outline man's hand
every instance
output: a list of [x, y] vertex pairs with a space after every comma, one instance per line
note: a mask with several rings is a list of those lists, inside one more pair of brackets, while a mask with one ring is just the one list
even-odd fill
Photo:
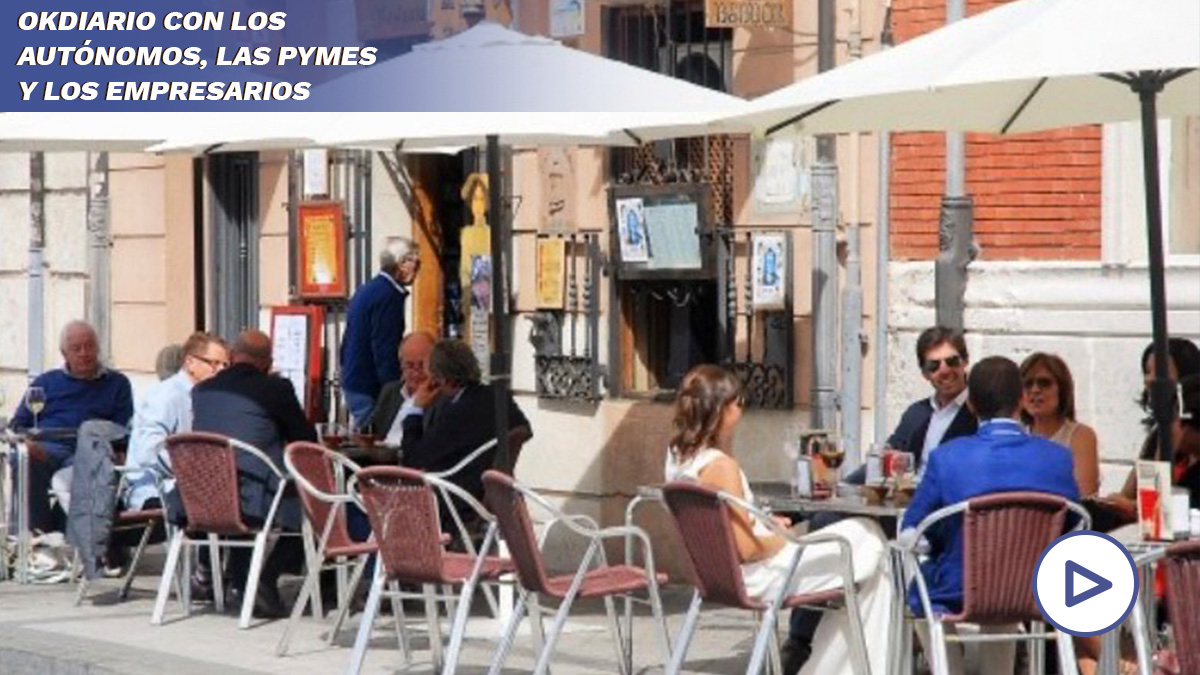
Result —
[[424, 381], [414, 394], [413, 399], [413, 404], [418, 407], [425, 409], [431, 405], [438, 395], [439, 388], [431, 378]]
[[790, 529], [793, 524], [791, 519], [783, 516], [773, 515], [772, 517], [776, 522], [777, 524], [786, 529]]

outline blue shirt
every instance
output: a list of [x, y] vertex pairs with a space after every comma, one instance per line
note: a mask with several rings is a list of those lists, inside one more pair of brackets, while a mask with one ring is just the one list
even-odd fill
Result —
[[[155, 476], [159, 475], [160, 455], [166, 438], [173, 434], [192, 431], [192, 408], [191, 393], [193, 385], [186, 372], [181, 371], [157, 384], [147, 392], [137, 407], [129, 442], [125, 466], [141, 468], [146, 470], [128, 474], [130, 492], [127, 498], [130, 508], [140, 509], [147, 498], [160, 497]], [[162, 454], [163, 462], [166, 456]]]
[[[124, 375], [114, 370], [102, 369], [98, 377], [91, 379], [83, 379], [72, 376], [63, 369], [55, 369], [38, 376], [30, 385], [44, 388], [47, 403], [37, 419], [37, 425], [42, 428], [76, 429], [85, 421], [96, 419], [106, 420], [121, 425], [128, 425], [133, 412], [131, 384]], [[44, 442], [43, 446], [53, 459], [64, 466], [71, 465], [75, 449], [74, 442]], [[23, 397], [11, 422], [13, 428], [24, 429], [33, 427], [34, 418]]]
[[[1027, 491], [1051, 493], [1076, 501], [1079, 496], [1073, 473], [1072, 457], [1069, 450], [1057, 444], [1031, 435], [1014, 419], [993, 419], [981, 424], [976, 434], [952, 440], [936, 448], [927, 460], [924, 476], [903, 519], [902, 529], [914, 528], [925, 518], [938, 509], [979, 496], [998, 492]], [[962, 518], [956, 515], [925, 532], [931, 546], [931, 559], [922, 565], [922, 571], [935, 611], [956, 612], [961, 609], [963, 580]], [[915, 589], [910, 595], [910, 604], [917, 615], [923, 614]]]
[[341, 352], [341, 378], [343, 389], [376, 398], [385, 383], [401, 379], [398, 349], [405, 332], [405, 307], [408, 291], [386, 274], [380, 273], [356, 291], [349, 304]]

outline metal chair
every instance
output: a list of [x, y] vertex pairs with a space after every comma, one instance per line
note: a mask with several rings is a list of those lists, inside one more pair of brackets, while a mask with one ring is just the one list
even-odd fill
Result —
[[[818, 533], [799, 537], [776, 523], [772, 516], [755, 505], [726, 493], [693, 482], [677, 481], [664, 486], [663, 495], [688, 553], [696, 589], [666, 672], [671, 675], [681, 670], [704, 602], [753, 611], [760, 621], [746, 673], [753, 674], [761, 672], [769, 650], [772, 669], [781, 672], [776, 634], [777, 613], [780, 609], [807, 606], [827, 610], [844, 606], [850, 617], [851, 643], [854, 670], [862, 675], [869, 675], [869, 665], [854, 580], [850, 542], [838, 535]], [[813, 544], [832, 543], [840, 548], [843, 583], [841, 588], [815, 593], [788, 595], [786, 585], [776, 597], [762, 600], [749, 597], [746, 592], [732, 527], [734, 508], [742, 509], [786, 540], [798, 546], [789, 565], [789, 578], [796, 573], [804, 549]]]
[[[1162, 559], [1161, 565], [1165, 568], [1168, 612], [1175, 644], [1175, 654], [1178, 661], [1180, 675], [1200, 675], [1200, 541], [1194, 540], [1171, 545], [1157, 555]], [[1144, 632], [1137, 632], [1139, 663], [1143, 673], [1153, 672], [1149, 647], [1145, 642]], [[1143, 609], [1140, 604], [1135, 610], [1140, 613]]]
[[[931, 664], [933, 675], [949, 675], [947, 642], [1028, 641], [1031, 655], [1040, 653], [1040, 640], [1054, 639], [1057, 645], [1060, 673], [1070, 675], [1077, 673], [1077, 665], [1071, 636], [1057, 631], [1048, 633], [1041, 629], [1043, 619], [1033, 595], [1033, 576], [1040, 553], [1066, 531], [1068, 515], [1073, 513], [1080, 519], [1073, 529], [1088, 529], [1091, 518], [1082, 507], [1058, 495], [1033, 492], [1005, 492], [976, 497], [938, 510], [926, 517], [906, 539], [910, 543], [902, 548], [903, 559], [915, 582], [925, 620], [928, 624], [931, 644]], [[962, 518], [963, 558], [963, 609], [955, 614], [939, 615], [934, 612], [917, 557], [917, 544], [930, 528], [951, 518]], [[1002, 625], [1029, 622], [1035, 629], [1028, 633], [989, 633], [981, 635], [946, 635], [946, 624]]]
[[[369, 516], [379, 551], [379, 560], [356, 638], [348, 673], [354, 675], [360, 672], [385, 584], [423, 584], [431, 649], [435, 667], [445, 673], [455, 672], [475, 588], [481, 581], [494, 580], [513, 569], [510, 561], [487, 554], [496, 541], [496, 527], [491, 514], [463, 489], [439, 477], [402, 467], [374, 467], [363, 469], [352, 482], [349, 492]], [[489, 526], [478, 555], [450, 552], [445, 549], [447, 539], [442, 535], [436, 492], [453, 495], [474, 510]], [[454, 597], [436, 595], [434, 587], [461, 585], [451, 631], [450, 642], [443, 659], [439, 615], [435, 601]], [[407, 641], [402, 635], [401, 642], [407, 661], [410, 656]]]
[[[277, 646], [277, 655], [282, 656], [286, 654], [293, 629], [304, 609], [311, 604], [314, 617], [322, 617], [321, 594], [318, 590], [321, 572], [330, 569], [339, 571], [338, 604], [337, 617], [327, 639], [327, 644], [333, 644], [348, 612], [353, 592], [357, 588], [368, 558], [378, 550], [374, 541], [356, 542], [351, 538], [347, 524], [346, 507], [353, 499], [339, 487], [347, 473], [352, 476], [362, 470], [359, 466], [342, 455], [310, 442], [293, 442], [285, 448], [284, 463], [292, 479], [296, 482], [305, 516], [303, 528], [307, 564], [306, 576], [284, 632]], [[349, 583], [345, 583], [344, 569], [352, 567]]]
[[[504, 473], [495, 470], [484, 473], [485, 503], [496, 518], [500, 530], [510, 550], [521, 588], [519, 597], [489, 672], [498, 675], [511, 649], [517, 629], [524, 617], [527, 603], [536, 608], [540, 595], [558, 599], [560, 604], [552, 627], [539, 651], [534, 673], [541, 675], [548, 671], [553, 653], [575, 598], [603, 598], [618, 659], [618, 669], [625, 675], [629, 660], [612, 596], [645, 591], [649, 593], [655, 621], [661, 628], [661, 644], [665, 661], [670, 660], [670, 650], [658, 587], [666, 581], [666, 575], [656, 574], [649, 538], [643, 530], [633, 526], [599, 528], [585, 519], [565, 515], [542, 497]], [[540, 542], [535, 535], [526, 500], [533, 502], [572, 532], [586, 539], [590, 542], [575, 574], [550, 576], [546, 572]], [[636, 536], [642, 545], [646, 564], [645, 568], [629, 565], [608, 565], [603, 546], [604, 540]], [[535, 616], [535, 634], [540, 628], [540, 621]], [[589, 570], [594, 559], [600, 564]]]
[[[264, 452], [245, 443], [221, 435], [204, 433], [175, 434], [167, 439], [166, 445], [176, 483], [187, 517], [187, 527], [176, 529], [173, 533], [151, 621], [155, 625], [161, 625], [173, 579], [178, 574], [182, 549], [202, 545], [209, 545], [214, 581], [214, 595], [218, 611], [223, 611], [223, 590], [221, 581], [219, 547], [252, 547], [253, 551], [238, 626], [243, 629], [249, 627], [259, 580], [265, 557], [267, 544], [287, 481], [286, 477]], [[267, 516], [261, 525], [248, 525], [242, 517], [237, 459], [239, 453], [247, 454], [262, 462], [276, 478], [278, 483]], [[183, 555], [182, 603], [185, 616], [190, 612], [190, 595], [187, 580], [190, 576], [190, 555]]]

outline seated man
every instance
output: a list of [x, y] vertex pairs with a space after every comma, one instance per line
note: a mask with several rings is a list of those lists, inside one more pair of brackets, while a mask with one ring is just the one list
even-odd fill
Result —
[[437, 340], [432, 334], [426, 331], [417, 331], [406, 336], [399, 346], [399, 357], [402, 377], [383, 386], [368, 425], [375, 434], [384, 438], [384, 445], [398, 447], [402, 445], [403, 431], [403, 419], [418, 412], [413, 401], [415, 395], [428, 378], [427, 367], [429, 357]]
[[[225, 342], [221, 338], [202, 332], [191, 334], [181, 348], [182, 363], [176, 372], [151, 388], [140, 401], [134, 417], [125, 464], [126, 467], [144, 469], [139, 472], [128, 474], [130, 490], [125, 499], [129, 509], [155, 508], [162, 503], [158, 490], [160, 455], [166, 438], [174, 434], [192, 431], [192, 390], [195, 385], [210, 378], [228, 366], [229, 356]], [[160, 457], [165, 461], [165, 452]]]
[[[97, 335], [91, 324], [76, 320], [63, 327], [60, 337], [60, 350], [65, 362], [63, 368], [48, 371], [34, 379], [30, 386], [41, 388], [45, 394], [45, 407], [37, 417], [37, 426], [42, 429], [77, 430], [83, 422], [90, 420], [105, 420], [123, 426], [128, 424], [133, 412], [132, 393], [129, 381], [122, 373], [107, 368], [101, 363]], [[44, 532], [59, 531], [63, 528], [51, 510], [48, 494], [53, 483], [63, 511], [67, 511], [75, 447], [74, 439], [35, 441], [29, 444], [29, 489], [30, 529]], [[23, 430], [34, 427], [34, 416], [23, 398], [10, 424], [13, 429]]]
[[[1019, 421], [1022, 382], [1017, 364], [1005, 357], [988, 357], [973, 367], [969, 380], [969, 403], [981, 422], [977, 433], [945, 443], [928, 457], [924, 477], [903, 517], [901, 541], [913, 537], [912, 530], [925, 518], [940, 508], [991, 493], [1017, 491], [1030, 491], [1056, 494], [1071, 500], [1079, 499], [1071, 452], [1061, 445], [1030, 435]], [[963, 549], [961, 516], [925, 533], [931, 547], [931, 557], [921, 568], [935, 612], [953, 613], [961, 610], [963, 589]], [[1012, 643], [984, 644], [982, 658], [986, 672], [1012, 673], [1015, 649]], [[923, 614], [914, 589], [909, 600], [915, 614]], [[959, 653], [950, 651], [952, 672]]]
[[[193, 431], [219, 434], [236, 439], [260, 449], [282, 470], [284, 445], [294, 441], [318, 441], [315, 429], [306, 417], [290, 382], [272, 374], [272, 344], [268, 335], [256, 330], [242, 332], [232, 345], [230, 366], [195, 387], [192, 392]], [[302, 542], [299, 537], [280, 537], [263, 567], [255, 603], [255, 614], [261, 618], [281, 618], [287, 614], [277, 588], [278, 577], [284, 572], [299, 572], [303, 562]], [[260, 523], [267, 517], [277, 484], [275, 476], [256, 458], [240, 452], [237, 462], [241, 479], [241, 508], [245, 520]], [[276, 521], [284, 531], [299, 531], [303, 520], [299, 500], [294, 490], [288, 490], [280, 503]], [[244, 587], [249, 569], [251, 548], [239, 547], [229, 552], [227, 572], [236, 594]], [[172, 519], [179, 500], [171, 499]]]
[[[429, 377], [413, 398], [418, 412], [405, 418], [402, 450], [404, 466], [436, 473], [452, 468], [480, 446], [497, 437], [497, 429], [494, 386], [481, 384], [481, 372], [476, 358], [469, 346], [459, 340], [443, 339], [433, 349], [428, 362]], [[452, 481], [480, 499], [483, 495], [482, 474], [493, 466], [496, 453], [493, 448], [452, 477]], [[529, 422], [510, 395], [508, 403], [511, 454], [515, 456], [520, 446], [532, 436]]]
[[[922, 331], [916, 342], [916, 353], [921, 373], [934, 390], [931, 396], [917, 400], [908, 407], [886, 443], [890, 448], [911, 453], [914, 457], [913, 467], [922, 467], [932, 450], [947, 441], [975, 433], [977, 426], [976, 417], [966, 405], [969, 354], [962, 332], [935, 325]], [[801, 608], [792, 611], [788, 638], [782, 648], [782, 663], [785, 675], [794, 675], [799, 672], [812, 649], [812, 639], [824, 612]], [[809, 519], [809, 531], [820, 529], [846, 517], [840, 513], [820, 512]], [[865, 465], [850, 473], [845, 479], [847, 483], [860, 484], [866, 480]], [[895, 523], [885, 522], [885, 531], [891, 531]]]

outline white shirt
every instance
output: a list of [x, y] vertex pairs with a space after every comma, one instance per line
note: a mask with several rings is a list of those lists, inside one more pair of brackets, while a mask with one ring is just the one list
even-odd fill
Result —
[[151, 388], [137, 406], [132, 426], [125, 465], [147, 470], [128, 475], [131, 490], [128, 499], [130, 508], [139, 508], [147, 498], [159, 496], [156, 486], [153, 473], [159, 464], [159, 458], [165, 439], [170, 435], [191, 431], [192, 425], [192, 408], [191, 393], [193, 384], [185, 371], [180, 371]]
[[402, 391], [403, 399], [402, 405], [398, 411], [386, 436], [384, 442], [384, 446], [397, 447], [401, 445], [403, 437], [403, 422], [406, 417], [415, 414], [420, 414], [424, 411], [413, 403], [414, 397], [406, 389]]
[[942, 443], [944, 436], [968, 398], [968, 390], [964, 389], [958, 396], [946, 405], [939, 408], [936, 393], [930, 400], [933, 411], [924, 441], [922, 458], [925, 462], [930, 455], [931, 451]]

